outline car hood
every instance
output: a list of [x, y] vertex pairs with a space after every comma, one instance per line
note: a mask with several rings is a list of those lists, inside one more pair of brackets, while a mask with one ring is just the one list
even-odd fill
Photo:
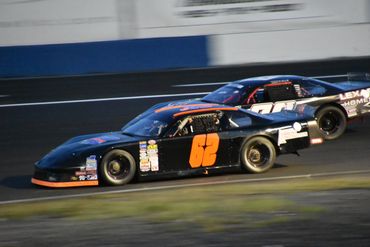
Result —
[[143, 138], [126, 135], [121, 132], [112, 132], [108, 133], [104, 133], [85, 135], [75, 137], [62, 144], [43, 157], [41, 160], [36, 163], [36, 166], [40, 168], [46, 168], [53, 169], [78, 167], [82, 165], [87, 157], [90, 155], [98, 155], [109, 146], [116, 144], [120, 144], [136, 142]]

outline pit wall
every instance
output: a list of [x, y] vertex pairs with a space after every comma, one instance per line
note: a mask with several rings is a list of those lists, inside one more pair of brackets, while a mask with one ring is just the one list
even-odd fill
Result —
[[370, 56], [370, 0], [263, 0], [155, 0], [81, 0], [47, 1], [31, 0], [27, 1], [13, 0], [0, 0], [0, 77], [26, 77], [79, 75], [101, 73], [121, 73], [186, 68], [204, 68], [212, 66], [227, 66], [256, 63], [267, 63], [320, 60], [347, 57], [353, 58]]

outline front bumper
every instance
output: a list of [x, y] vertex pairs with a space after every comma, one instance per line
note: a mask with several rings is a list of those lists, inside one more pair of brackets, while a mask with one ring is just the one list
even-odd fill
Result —
[[41, 169], [35, 166], [35, 171], [32, 179], [31, 180], [32, 183], [41, 186], [56, 188], [74, 187], [87, 186], [95, 186], [99, 185], [99, 181], [98, 181], [96, 172], [88, 171], [81, 169], [82, 168], [63, 170], [55, 170]]
[[53, 182], [41, 180], [34, 178], [32, 178], [31, 181], [33, 184], [46, 187], [57, 188], [75, 187], [90, 186], [95, 186], [99, 185], [98, 181], [80, 181], [62, 182]]

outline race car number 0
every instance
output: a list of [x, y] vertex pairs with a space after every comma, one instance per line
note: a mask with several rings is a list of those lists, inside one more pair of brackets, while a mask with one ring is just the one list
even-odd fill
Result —
[[200, 168], [198, 167], [203, 166], [205, 167], [214, 165], [216, 161], [218, 148], [219, 146], [219, 137], [217, 133], [214, 133], [210, 134], [203, 134], [194, 136], [192, 143], [191, 153], [190, 154], [189, 163], [192, 168]]

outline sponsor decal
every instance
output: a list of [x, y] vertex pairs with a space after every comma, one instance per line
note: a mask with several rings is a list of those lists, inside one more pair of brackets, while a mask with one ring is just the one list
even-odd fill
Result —
[[370, 102], [367, 103], [363, 105], [363, 106], [367, 108], [370, 108]]
[[92, 155], [86, 158], [86, 171], [97, 170], [97, 164], [96, 155]]
[[87, 174], [87, 172], [85, 171], [76, 171], [75, 174], [77, 176], [83, 176]]
[[368, 109], [366, 109], [370, 103], [370, 88], [365, 89], [357, 90], [340, 94], [339, 96], [341, 103], [341, 104], [346, 110], [349, 118], [350, 117], [354, 117], [360, 114], [368, 112]]
[[86, 160], [85, 167], [80, 167], [80, 170], [75, 172], [75, 177], [79, 179], [78, 180], [82, 181], [89, 180], [98, 180], [97, 171], [97, 160], [96, 155], [90, 155], [90, 156], [86, 158]]
[[154, 140], [149, 140], [148, 143], [150, 145], [155, 145], [156, 143], [156, 141]]
[[97, 170], [87, 170], [86, 173], [86, 175], [96, 175], [97, 174]]
[[98, 179], [96, 174], [94, 175], [88, 175], [86, 176], [86, 180], [97, 180]]
[[270, 113], [279, 112], [283, 110], [292, 110], [295, 108], [296, 102], [295, 100], [290, 100], [288, 101], [281, 101], [274, 103], [265, 103], [253, 104], [250, 109], [251, 110], [258, 113], [262, 114], [266, 114]]
[[365, 89], [357, 90], [340, 94], [339, 96], [341, 101], [355, 98], [360, 98], [362, 97], [368, 99], [370, 96], [370, 88]]
[[103, 135], [103, 136], [87, 139], [80, 142], [82, 144], [96, 145], [104, 143], [110, 141], [116, 141], [120, 139], [119, 137], [111, 135]]
[[146, 172], [150, 171], [150, 164], [149, 159], [141, 159], [140, 162], [140, 169], [142, 172]]
[[148, 140], [150, 141], [141, 142], [139, 143], [139, 147], [140, 153], [139, 151], [140, 167], [140, 171], [144, 172], [155, 171], [159, 171], [158, 147], [155, 140]]
[[285, 144], [287, 143], [287, 140], [296, 139], [306, 137], [308, 136], [308, 132], [307, 131], [299, 132], [293, 128], [289, 127], [290, 128], [279, 129], [278, 132], [278, 145]]
[[142, 149], [146, 149], [147, 146], [142, 144], [140, 144], [140, 151]]

